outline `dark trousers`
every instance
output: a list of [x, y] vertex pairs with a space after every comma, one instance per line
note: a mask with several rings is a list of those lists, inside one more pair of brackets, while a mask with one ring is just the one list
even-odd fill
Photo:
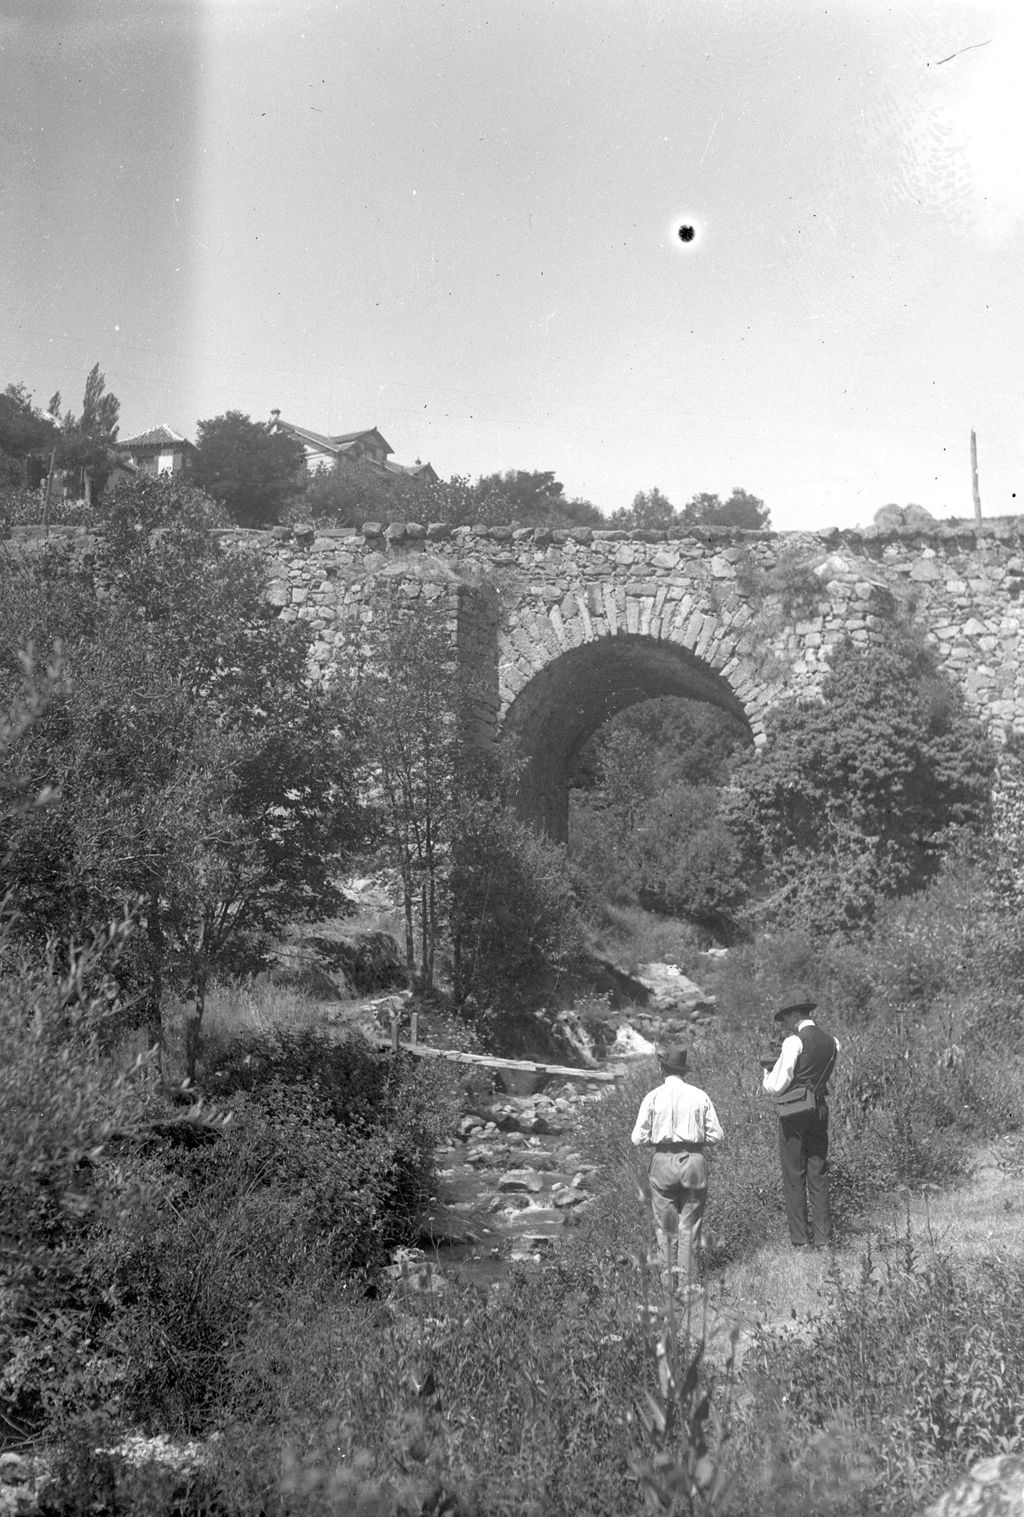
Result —
[[831, 1240], [830, 1181], [827, 1158], [828, 1150], [828, 1110], [822, 1109], [818, 1114], [810, 1113], [779, 1121], [779, 1146], [785, 1205], [790, 1238], [794, 1245], [826, 1246]]

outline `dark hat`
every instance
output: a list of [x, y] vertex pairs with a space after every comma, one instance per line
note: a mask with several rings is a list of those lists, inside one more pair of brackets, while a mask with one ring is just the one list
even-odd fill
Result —
[[816, 1009], [817, 1004], [804, 989], [795, 986], [786, 992], [778, 1009], [774, 1014], [774, 1022], [780, 1022], [789, 1015], [804, 1012], [809, 1013]]
[[684, 1046], [676, 1045], [665, 1047], [659, 1051], [658, 1057], [663, 1072], [681, 1075], [686, 1072], [688, 1059], [688, 1049]]

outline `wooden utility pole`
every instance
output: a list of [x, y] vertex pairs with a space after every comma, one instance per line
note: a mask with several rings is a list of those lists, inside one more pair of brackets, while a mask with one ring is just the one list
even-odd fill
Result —
[[43, 506], [43, 521], [44, 535], [48, 535], [49, 515], [56, 454], [56, 445], [51, 452], [46, 482]]
[[981, 502], [979, 488], [977, 454], [977, 443], [975, 431], [972, 427], [970, 435], [972, 485], [975, 520], [980, 527], [982, 520]]

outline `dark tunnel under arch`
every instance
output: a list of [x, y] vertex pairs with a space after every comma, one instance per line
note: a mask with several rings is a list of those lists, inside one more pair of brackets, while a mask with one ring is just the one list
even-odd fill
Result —
[[738, 718], [754, 742], [749, 714], [726, 680], [684, 646], [641, 635], [619, 635], [597, 639], [563, 653], [536, 673], [509, 705], [502, 727], [502, 741], [510, 747], [519, 769], [515, 790], [516, 807], [525, 820], [560, 842], [568, 838], [568, 778], [581, 747], [608, 718], [638, 702], [660, 697], [675, 697], [708, 702]]

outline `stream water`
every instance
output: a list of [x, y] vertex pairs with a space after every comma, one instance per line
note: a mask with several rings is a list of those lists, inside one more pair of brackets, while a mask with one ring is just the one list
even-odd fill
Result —
[[586, 1163], [577, 1150], [574, 1130], [577, 1113], [585, 1102], [601, 1098], [586, 1089], [564, 1087], [551, 1095], [503, 1098], [478, 1120], [440, 1153], [438, 1194], [422, 1220], [421, 1243], [427, 1263], [442, 1274], [489, 1286], [501, 1280], [512, 1262], [539, 1263], [553, 1255], [588, 1203], [594, 1166]]

